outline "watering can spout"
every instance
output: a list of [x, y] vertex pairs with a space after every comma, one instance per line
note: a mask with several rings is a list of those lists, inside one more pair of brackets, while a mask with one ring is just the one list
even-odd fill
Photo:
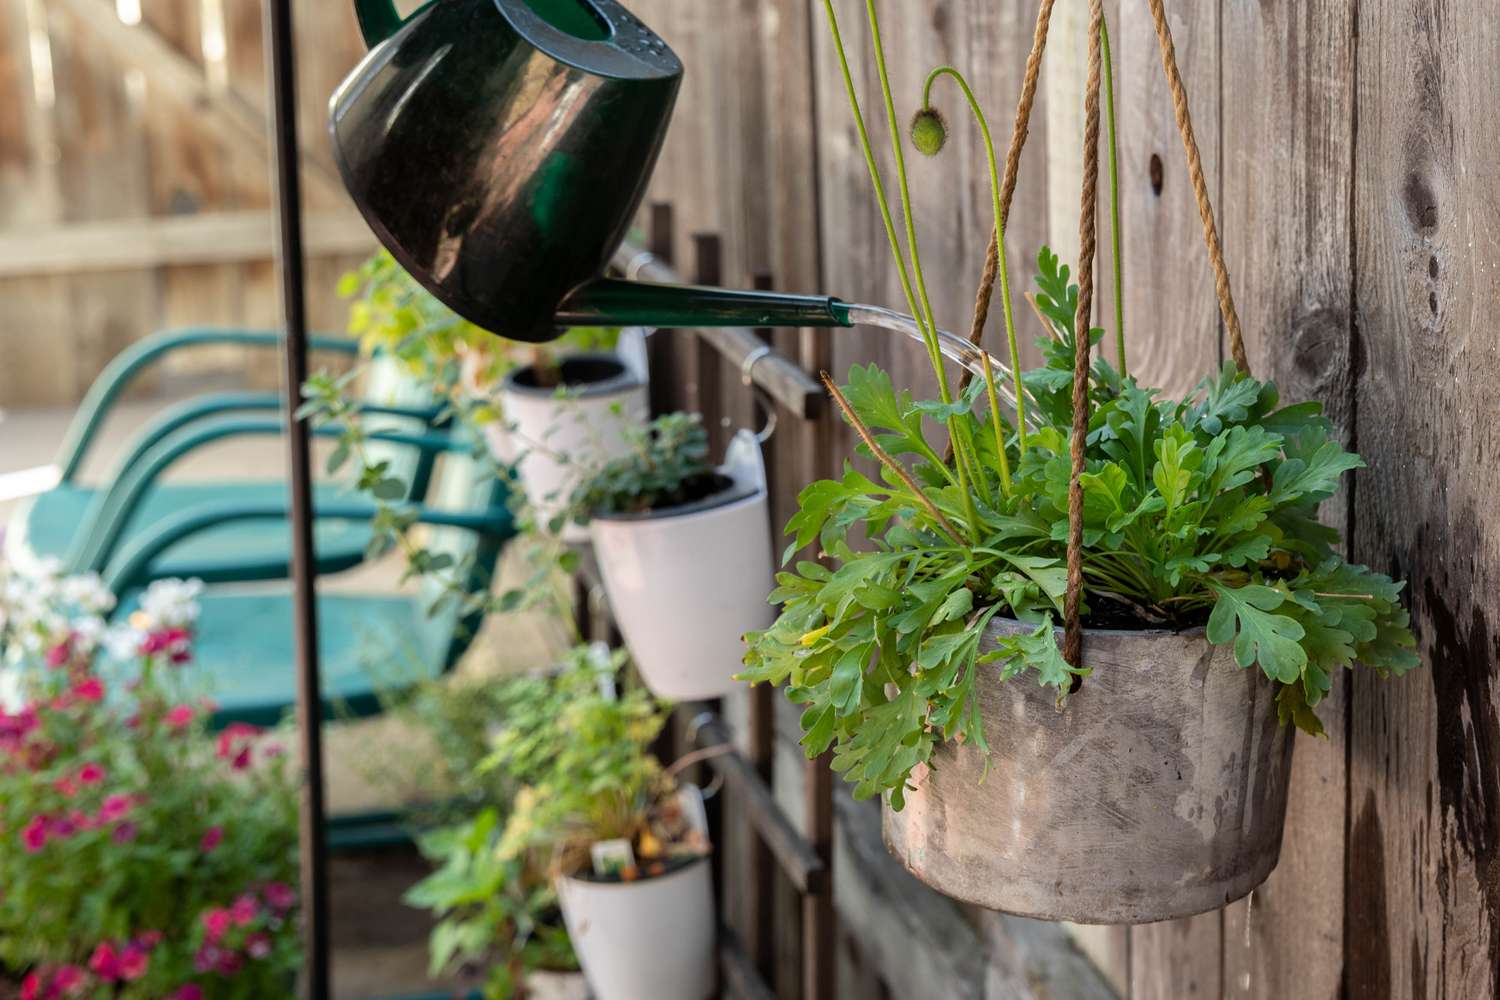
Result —
[[660, 328], [739, 327], [842, 327], [852, 325], [848, 303], [829, 296], [805, 296], [755, 291], [739, 291], [700, 286], [660, 284], [600, 278], [578, 287], [563, 300], [554, 318], [558, 327], [601, 326], [647, 326]]
[[847, 325], [847, 312], [836, 299], [621, 282], [601, 277], [635, 217], [662, 147], [682, 77], [682, 65], [667, 44], [615, 0], [440, 0], [403, 19], [391, 0], [353, 0], [371, 51], [333, 96], [330, 126], [336, 161], [353, 199], [381, 242], [427, 290], [465, 319], [510, 339], [537, 342], [554, 339], [562, 327], [585, 325], [708, 326]]

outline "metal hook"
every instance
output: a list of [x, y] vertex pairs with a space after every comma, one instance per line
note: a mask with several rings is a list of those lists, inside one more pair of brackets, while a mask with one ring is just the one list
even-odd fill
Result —
[[774, 352], [770, 345], [761, 345], [748, 353], [741, 365], [741, 381], [744, 386], [752, 389], [756, 401], [765, 415], [766, 422], [763, 428], [755, 434], [758, 442], [763, 445], [775, 434], [779, 420], [779, 414], [774, 401], [764, 389], [753, 381], [753, 372], [755, 365]]
[[625, 269], [626, 280], [635, 281], [639, 279], [640, 273], [644, 268], [657, 261], [656, 255], [648, 250], [642, 250], [633, 257]]

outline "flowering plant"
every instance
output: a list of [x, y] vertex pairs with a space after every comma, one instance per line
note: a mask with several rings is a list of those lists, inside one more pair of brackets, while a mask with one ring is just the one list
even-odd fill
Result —
[[153, 584], [125, 625], [109, 629], [104, 617], [116, 603], [95, 577], [63, 578], [51, 567], [33, 577], [11, 577], [0, 589], [0, 644], [7, 683], [0, 704], [0, 964], [24, 975], [22, 1000], [62, 997], [174, 998], [257, 997], [283, 994], [299, 962], [295, 923], [295, 798], [286, 770], [274, 762], [280, 751], [251, 727], [231, 726], [212, 741], [206, 732], [212, 704], [190, 695], [193, 685], [189, 670], [198, 585], [171, 580]]

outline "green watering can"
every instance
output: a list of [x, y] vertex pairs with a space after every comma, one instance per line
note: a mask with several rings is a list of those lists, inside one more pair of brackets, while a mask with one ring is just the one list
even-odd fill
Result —
[[573, 326], [850, 326], [850, 306], [836, 298], [627, 282], [601, 276], [636, 213], [659, 155], [682, 78], [682, 63], [661, 39], [614, 0], [436, 0], [404, 20], [389, 0], [355, 0], [359, 23], [372, 50], [333, 96], [330, 128], [339, 168], [355, 202], [381, 241], [431, 293], [467, 320], [511, 339], [542, 343]]

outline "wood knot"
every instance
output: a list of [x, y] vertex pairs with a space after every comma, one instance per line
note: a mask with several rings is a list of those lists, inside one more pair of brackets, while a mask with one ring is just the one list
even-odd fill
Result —
[[1430, 232], [1436, 229], [1439, 222], [1438, 203], [1436, 194], [1427, 179], [1417, 172], [1412, 172], [1407, 175], [1401, 191], [1401, 198], [1408, 220], [1412, 227], [1421, 232]]
[[1152, 154], [1149, 161], [1149, 177], [1152, 190], [1155, 195], [1159, 197], [1162, 193], [1164, 184], [1164, 166], [1161, 157], [1157, 154]]

